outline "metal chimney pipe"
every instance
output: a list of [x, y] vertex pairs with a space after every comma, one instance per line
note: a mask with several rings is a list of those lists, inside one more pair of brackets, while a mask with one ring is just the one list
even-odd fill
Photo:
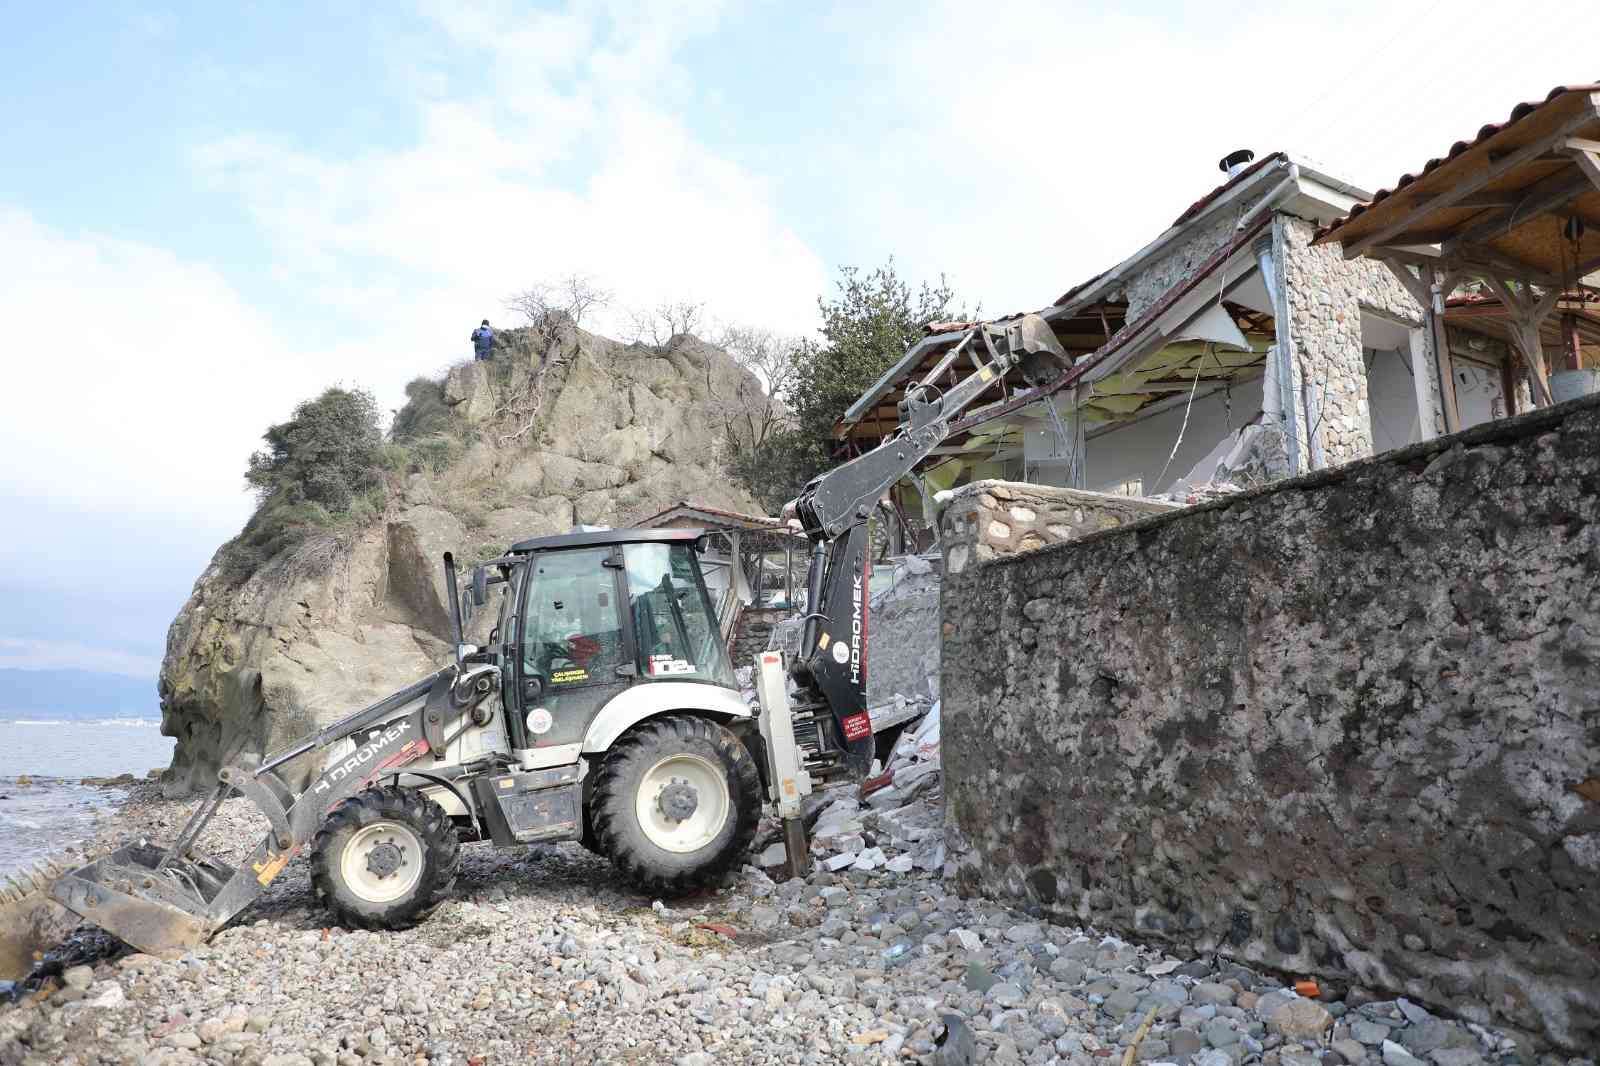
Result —
[[1218, 167], [1231, 178], [1235, 176], [1255, 159], [1255, 153], [1249, 149], [1238, 149], [1228, 154], [1219, 161]]

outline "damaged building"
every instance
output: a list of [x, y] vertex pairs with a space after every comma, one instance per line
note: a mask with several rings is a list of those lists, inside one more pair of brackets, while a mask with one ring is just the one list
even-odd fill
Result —
[[[1015, 373], [1000, 383], [999, 396], [954, 423], [950, 437], [899, 490], [899, 510], [924, 530], [933, 527], [932, 497], [941, 490], [989, 478], [1188, 502], [1339, 464], [1531, 409], [1544, 397], [1513, 341], [1519, 327], [1514, 294], [1464, 285], [1435, 312], [1428, 290], [1406, 261], [1344, 256], [1337, 244], [1314, 244], [1319, 233], [1373, 195], [1282, 151], [1257, 159], [1242, 150], [1221, 161], [1228, 178], [1183, 211], [1166, 230], [1123, 261], [1069, 290], [1040, 312], [1074, 361], [1073, 370], [1052, 385], [1032, 390]], [[968, 323], [938, 323], [845, 412], [834, 432], [850, 451], [867, 451], [897, 430], [899, 402], [912, 390], [940, 388], [962, 371], [952, 355]], [[1575, 291], [1542, 321], [1543, 344], [1577, 344], [1584, 366], [1600, 366], [1600, 309]], [[1459, 274], [1444, 293], [1471, 279]]]

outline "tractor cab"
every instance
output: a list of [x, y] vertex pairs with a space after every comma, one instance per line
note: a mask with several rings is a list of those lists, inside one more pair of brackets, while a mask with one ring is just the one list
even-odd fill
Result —
[[[683, 699], [683, 684], [738, 691], [732, 667], [698, 559], [701, 530], [589, 530], [526, 540], [516, 544], [503, 556], [473, 574], [471, 602], [480, 606], [488, 585], [503, 581], [506, 586], [490, 651], [500, 667], [508, 744], [524, 765], [541, 766], [573, 762], [598, 715], [630, 689], [659, 686], [664, 710]], [[629, 702], [657, 703], [647, 691]]]

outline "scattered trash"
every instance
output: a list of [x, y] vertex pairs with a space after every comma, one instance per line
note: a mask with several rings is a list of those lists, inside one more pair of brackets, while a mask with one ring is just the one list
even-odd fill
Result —
[[1320, 987], [1316, 981], [1308, 979], [1303, 979], [1295, 983], [1293, 987], [1297, 994], [1307, 999], [1317, 999], [1320, 995]]

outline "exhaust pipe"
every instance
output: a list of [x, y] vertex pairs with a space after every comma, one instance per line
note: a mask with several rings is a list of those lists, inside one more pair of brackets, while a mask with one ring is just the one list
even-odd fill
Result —
[[464, 629], [458, 584], [457, 569], [452, 552], [445, 552], [443, 557], [447, 594], [450, 601], [451, 634], [457, 666], [463, 665], [463, 653]]

